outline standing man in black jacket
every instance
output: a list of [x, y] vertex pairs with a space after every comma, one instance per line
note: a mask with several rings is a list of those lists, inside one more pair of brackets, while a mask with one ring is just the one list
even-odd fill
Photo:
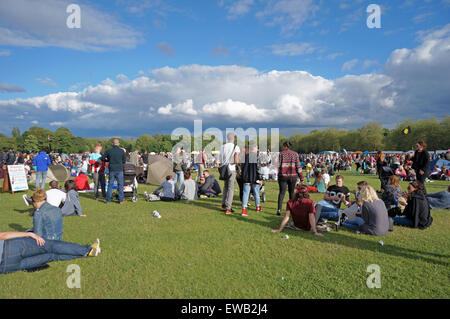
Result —
[[117, 187], [119, 198], [120, 204], [125, 204], [123, 189], [124, 181], [123, 166], [126, 162], [126, 157], [125, 153], [121, 147], [120, 149], [120, 142], [117, 138], [113, 140], [113, 147], [107, 150], [102, 157], [101, 161], [109, 162], [109, 181], [108, 188], [106, 196], [106, 203], [108, 204], [111, 200], [112, 191], [114, 180], [117, 180]]

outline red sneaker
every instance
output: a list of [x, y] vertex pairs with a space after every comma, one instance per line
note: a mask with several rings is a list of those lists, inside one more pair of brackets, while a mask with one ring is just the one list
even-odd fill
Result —
[[227, 215], [231, 215], [232, 214], [231, 211], [227, 210], [226, 210], [225, 214]]
[[245, 207], [244, 209], [243, 207], [242, 212], [242, 214], [240, 215], [244, 216], [248, 216], [248, 214]]
[[257, 206], [256, 209], [257, 212], [262, 212], [262, 210], [261, 206]]

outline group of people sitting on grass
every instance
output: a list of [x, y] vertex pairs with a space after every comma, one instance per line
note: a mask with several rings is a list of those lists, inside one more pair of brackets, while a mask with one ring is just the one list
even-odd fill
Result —
[[32, 214], [33, 218], [33, 228], [23, 232], [0, 232], [0, 273], [8, 273], [22, 270], [31, 272], [41, 270], [48, 267], [47, 263], [54, 261], [69, 260], [77, 258], [90, 257], [95, 257], [101, 252], [99, 238], [91, 245], [80, 245], [62, 241], [63, 233], [63, 217], [75, 215], [86, 217], [82, 212], [75, 183], [73, 180], [65, 181], [65, 187], [64, 191], [60, 190], [56, 181], [51, 181], [49, 185], [50, 189], [46, 191], [38, 188], [31, 197], [23, 196], [25, 202], [27, 206], [33, 205], [34, 210]]
[[280, 233], [285, 227], [297, 230], [312, 231], [315, 235], [322, 236], [319, 231], [329, 231], [331, 226], [327, 221], [335, 221], [335, 230], [342, 226], [356, 231], [363, 234], [382, 236], [393, 230], [393, 225], [407, 226], [413, 228], [425, 229], [432, 225], [433, 219], [430, 212], [433, 202], [439, 208], [448, 208], [450, 200], [450, 186], [446, 191], [434, 194], [426, 194], [423, 184], [418, 181], [410, 182], [407, 193], [403, 193], [399, 185], [397, 176], [393, 175], [383, 193], [377, 193], [366, 181], [362, 181], [357, 184], [357, 190], [354, 194], [356, 200], [350, 201], [351, 193], [344, 184], [344, 176], [336, 175], [336, 185], [330, 185], [324, 195], [324, 199], [315, 204], [310, 198], [308, 186], [300, 185], [296, 186], [294, 198], [288, 201], [286, 208], [286, 213], [279, 228], [271, 231]]
[[170, 201], [185, 200], [191, 201], [200, 198], [216, 197], [222, 192], [219, 183], [215, 178], [208, 170], [204, 170], [202, 175], [197, 182], [192, 179], [192, 174], [190, 170], [187, 170], [184, 174], [184, 180], [180, 187], [178, 187], [173, 175], [166, 176], [166, 180], [150, 194], [144, 193], [144, 196], [147, 201], [159, 201], [157, 200], [172, 202]]

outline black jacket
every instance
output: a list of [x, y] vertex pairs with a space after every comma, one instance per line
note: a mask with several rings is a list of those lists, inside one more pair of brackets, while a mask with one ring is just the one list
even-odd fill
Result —
[[412, 167], [415, 171], [422, 170], [425, 172], [425, 177], [429, 177], [428, 176], [430, 172], [429, 155], [427, 151], [424, 150], [421, 152], [416, 151], [412, 159], [413, 162]]
[[430, 208], [426, 197], [422, 194], [417, 193], [413, 193], [408, 200], [407, 205], [403, 213], [405, 216], [413, 222], [413, 228], [424, 229], [432, 225], [433, 219], [430, 214]]
[[101, 159], [101, 161], [109, 162], [109, 171], [114, 172], [118, 172], [123, 171], [123, 166], [126, 162], [126, 155], [124, 151], [119, 147], [117, 146], [113, 146], [113, 147], [107, 150], [104, 154]]
[[16, 156], [14, 152], [8, 152], [6, 156], [5, 163], [7, 165], [14, 165], [16, 158]]
[[240, 163], [240, 179], [241, 179], [243, 183], [248, 183], [255, 184], [257, 181], [262, 180], [262, 177], [259, 172], [260, 172], [260, 168], [259, 155], [258, 153], [248, 153], [250, 154], [245, 154], [245, 156], [244, 163]]

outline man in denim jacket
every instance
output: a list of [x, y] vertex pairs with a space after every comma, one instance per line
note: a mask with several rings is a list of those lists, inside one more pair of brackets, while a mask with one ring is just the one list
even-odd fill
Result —
[[33, 232], [46, 240], [62, 240], [63, 228], [63, 218], [61, 210], [57, 207], [50, 205], [46, 200], [46, 194], [44, 190], [39, 190], [34, 193], [32, 197], [33, 201], [33, 207], [37, 210], [34, 212], [33, 223]]

